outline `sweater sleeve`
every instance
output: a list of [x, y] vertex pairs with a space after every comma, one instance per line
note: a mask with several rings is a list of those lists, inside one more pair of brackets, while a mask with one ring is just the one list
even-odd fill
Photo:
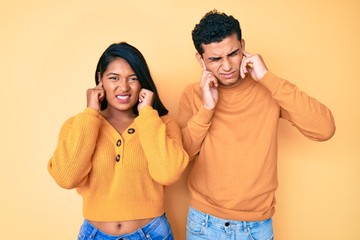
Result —
[[159, 117], [158, 112], [149, 106], [141, 109], [138, 116], [135, 120], [135, 123], [139, 130], [139, 138], [148, 163], [149, 172], [152, 178], [157, 182], [163, 185], [169, 185], [178, 180], [188, 163], [188, 156], [183, 148], [180, 129], [174, 119], [168, 116]]
[[214, 111], [215, 110], [209, 110], [204, 107], [200, 96], [197, 95], [191, 85], [184, 90], [184, 92], [181, 97], [179, 107], [179, 114], [178, 121], [182, 132], [184, 148], [189, 155], [190, 160], [193, 160], [200, 151], [201, 146], [206, 136], [211, 125], [211, 121]]
[[98, 112], [90, 108], [86, 108], [83, 112], [67, 120], [62, 127], [60, 132], [57, 146], [51, 158], [48, 163], [48, 170], [50, 174], [61, 187], [68, 189], [77, 187], [86, 181], [88, 174], [91, 169], [91, 158], [94, 151], [99, 130], [101, 123]]
[[324, 141], [329, 139], [335, 134], [335, 123], [331, 111], [323, 104], [301, 91], [293, 84], [285, 80], [278, 77], [271, 72], [267, 72], [263, 79], [259, 82], [269, 90], [273, 98], [277, 101], [281, 108], [281, 117], [289, 121], [303, 134], [310, 139], [318, 141]]

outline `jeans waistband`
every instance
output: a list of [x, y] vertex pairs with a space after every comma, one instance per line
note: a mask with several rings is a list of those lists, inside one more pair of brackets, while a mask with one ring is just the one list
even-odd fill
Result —
[[221, 227], [230, 227], [234, 229], [248, 228], [248, 227], [252, 228], [262, 224], [266, 222], [267, 221], [271, 220], [271, 218], [266, 220], [260, 221], [242, 221], [226, 219], [216, 217], [206, 213], [204, 213], [195, 209], [191, 207], [190, 206], [189, 213], [189, 218], [194, 218], [203, 223], [203, 225], [211, 225]]
[[156, 218], [155, 218], [143, 227], [131, 233], [115, 236], [110, 235], [105, 233], [98, 229], [94, 226], [86, 219], [85, 218], [82, 226], [82, 230], [87, 232], [86, 233], [93, 236], [100, 237], [105, 240], [116, 240], [137, 239], [145, 239], [147, 234], [151, 232], [155, 229], [166, 220], [165, 214], [161, 216]]

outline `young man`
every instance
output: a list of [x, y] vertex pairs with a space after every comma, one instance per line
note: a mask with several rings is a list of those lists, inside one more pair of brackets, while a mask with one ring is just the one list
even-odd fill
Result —
[[189, 188], [191, 196], [191, 205], [188, 215], [187, 240], [200, 239], [273, 239], [272, 217], [275, 210], [275, 191], [277, 187], [277, 142], [278, 122], [280, 118], [287, 120], [308, 138], [318, 141], [324, 141], [332, 137], [335, 131], [335, 124], [330, 110], [318, 101], [301, 91], [294, 85], [269, 71], [260, 55], [253, 55], [245, 51], [245, 42], [242, 38], [239, 22], [234, 18], [215, 10], [206, 14], [195, 27], [192, 33], [193, 41], [197, 51], [196, 56], [203, 69], [203, 73], [200, 82], [187, 86], [180, 100], [179, 123], [183, 133], [184, 148], [194, 162], [192, 171], [189, 176]]

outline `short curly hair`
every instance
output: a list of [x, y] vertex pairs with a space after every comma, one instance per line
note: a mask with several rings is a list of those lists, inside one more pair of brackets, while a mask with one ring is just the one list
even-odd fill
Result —
[[204, 51], [201, 44], [209, 44], [215, 42], [221, 42], [225, 38], [235, 33], [237, 34], [238, 41], [242, 39], [242, 35], [239, 21], [232, 16], [220, 12], [215, 9], [205, 14], [205, 15], [195, 27], [192, 32], [192, 36], [193, 42], [198, 53], [202, 55]]

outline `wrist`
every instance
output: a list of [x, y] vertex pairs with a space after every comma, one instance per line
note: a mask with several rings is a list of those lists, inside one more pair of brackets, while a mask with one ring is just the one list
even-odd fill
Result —
[[205, 104], [203, 105], [205, 109], [209, 110], [213, 110], [215, 107], [215, 105], [209, 105], [211, 106]]
[[258, 81], [260, 81], [264, 78], [268, 71], [266, 68], [263, 72], [262, 70], [261, 76], [260, 74]]

